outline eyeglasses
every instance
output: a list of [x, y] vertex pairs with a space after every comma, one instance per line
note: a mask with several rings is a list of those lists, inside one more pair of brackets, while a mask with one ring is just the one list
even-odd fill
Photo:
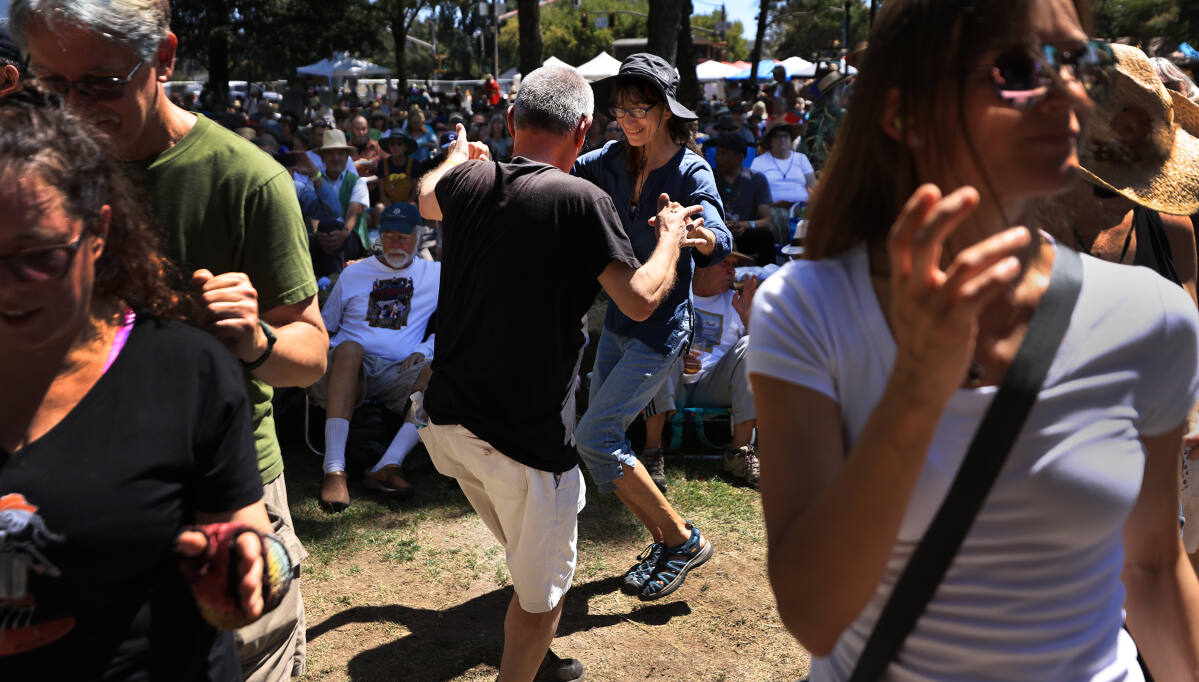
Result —
[[626, 109], [618, 107], [611, 107], [610, 112], [614, 118], [620, 119], [629, 116], [635, 119], [644, 119], [648, 114], [650, 110], [657, 106], [657, 104], [653, 104], [648, 107], [638, 107]]
[[6, 265], [19, 282], [41, 282], [60, 279], [70, 270], [75, 255], [88, 231], [84, 230], [72, 243], [35, 248], [21, 251], [5, 256], [0, 256], [0, 264]]
[[56, 93], [66, 99], [71, 90], [75, 90], [81, 97], [96, 101], [110, 101], [120, 98], [124, 93], [125, 88], [132, 80], [136, 74], [149, 60], [142, 60], [134, 67], [125, 78], [109, 77], [93, 77], [73, 81], [59, 78], [38, 78], [37, 82], [46, 89]]
[[1066, 71], [1082, 85], [1092, 100], [1099, 101], [1106, 99], [1110, 88], [1110, 78], [1116, 59], [1110, 46], [1106, 41], [1090, 40], [1073, 50], [1063, 50], [1048, 45], [1019, 47], [1000, 54], [993, 63], [982, 67], [988, 69], [997, 94], [1006, 105], [1019, 109], [1033, 108], [1046, 99], [1055, 85], [1063, 85]]

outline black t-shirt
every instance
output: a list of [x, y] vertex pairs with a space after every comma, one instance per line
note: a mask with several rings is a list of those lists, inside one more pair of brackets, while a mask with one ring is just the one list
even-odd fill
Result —
[[573, 387], [585, 338], [583, 319], [601, 287], [596, 279], [613, 260], [640, 268], [610, 197], [592, 183], [541, 163], [518, 157], [509, 163], [469, 162], [449, 170], [437, 184], [436, 195], [444, 215], [442, 273], [438, 309], [437, 347], [424, 407], [435, 424], [461, 424], [512, 459], [537, 469], [560, 473], [576, 466]]
[[[12, 456], [0, 449], [0, 680], [241, 680], [231, 633], [219, 633], [202, 620], [172, 552], [173, 541], [180, 529], [193, 522], [196, 511], [219, 513], [240, 509], [262, 498], [243, 372], [235, 358], [211, 336], [185, 325], [140, 316], [117, 360], [73, 409], [52, 430]], [[22, 574], [28, 578], [27, 589], [20, 586]]]

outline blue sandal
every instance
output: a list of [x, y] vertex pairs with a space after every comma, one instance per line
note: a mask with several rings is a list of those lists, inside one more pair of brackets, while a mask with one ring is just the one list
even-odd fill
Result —
[[687, 525], [691, 530], [691, 537], [681, 546], [665, 548], [656, 566], [639, 593], [639, 599], [646, 601], [654, 600], [667, 596], [682, 585], [688, 572], [706, 562], [714, 554], [711, 543], [705, 541], [701, 547], [702, 536], [698, 528], [688, 521]]
[[664, 542], [652, 542], [637, 558], [638, 563], [631, 567], [623, 576], [621, 589], [623, 593], [634, 596], [639, 594], [653, 572], [665, 548]]

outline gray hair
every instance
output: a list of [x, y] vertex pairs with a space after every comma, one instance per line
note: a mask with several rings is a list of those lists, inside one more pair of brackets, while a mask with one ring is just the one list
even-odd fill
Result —
[[538, 68], [523, 78], [513, 108], [514, 125], [518, 129], [533, 127], [559, 135], [567, 135], [575, 129], [581, 119], [593, 115], [594, 97], [590, 85], [574, 71], [566, 68], [550, 66]]
[[1179, 92], [1192, 101], [1199, 101], [1199, 87], [1178, 66], [1163, 57], [1155, 57], [1150, 60], [1160, 80], [1169, 88]]
[[27, 32], [32, 21], [42, 21], [48, 25], [63, 24], [74, 26], [100, 35], [115, 43], [131, 50], [143, 59], [151, 59], [170, 30], [170, 9], [168, 0], [12, 0], [10, 7], [9, 28], [14, 40], [23, 51], [27, 51]]

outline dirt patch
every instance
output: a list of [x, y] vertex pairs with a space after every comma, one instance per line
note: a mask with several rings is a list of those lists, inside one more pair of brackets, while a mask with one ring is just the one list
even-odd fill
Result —
[[[353, 489], [357, 517], [329, 521], [312, 502], [320, 474], [297, 474], [289, 461], [289, 485], [301, 538], [316, 551], [303, 586], [308, 628], [308, 680], [495, 680], [502, 648], [502, 618], [512, 594], [502, 549], [452, 484], [431, 473], [420, 479], [422, 505], [409, 509], [376, 501]], [[619, 593], [619, 577], [650, 538], [613, 496], [588, 495], [588, 506], [580, 516], [580, 561], [553, 649], [584, 662], [588, 680], [794, 680], [807, 672], [808, 656], [780, 624], [765, 573], [765, 551], [757, 493], [722, 479], [711, 462], [671, 466], [672, 501], [702, 528], [717, 551], [709, 562], [689, 576], [683, 588], [666, 599], [644, 603]]]

